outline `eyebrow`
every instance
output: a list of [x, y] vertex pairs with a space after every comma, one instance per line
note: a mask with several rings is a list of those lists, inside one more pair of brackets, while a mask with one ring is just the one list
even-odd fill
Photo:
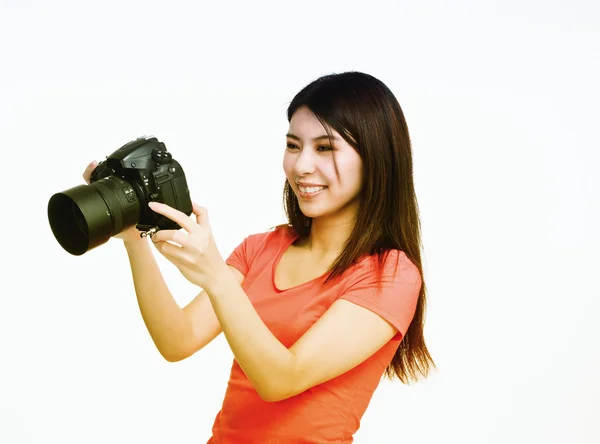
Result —
[[[331, 136], [331, 139], [329, 135], [325, 134], [314, 138], [311, 140], [315, 141], [323, 139], [327, 139], [328, 140], [330, 139], [334, 141], [339, 140], [339, 138], [334, 136]], [[287, 137], [298, 141], [302, 140], [299, 137], [291, 133], [287, 133], [286, 136]]]

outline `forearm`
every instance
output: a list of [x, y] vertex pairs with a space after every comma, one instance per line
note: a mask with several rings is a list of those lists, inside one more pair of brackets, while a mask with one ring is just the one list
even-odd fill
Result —
[[193, 336], [191, 323], [181, 308], [174, 299], [166, 284], [154, 257], [149, 243], [145, 240], [125, 241], [124, 243], [130, 263], [138, 303], [143, 320], [155, 345], [163, 357], [170, 361], [178, 360], [186, 351], [187, 345]]
[[211, 302], [224, 334], [235, 357], [240, 366], [254, 387], [262, 398], [268, 401], [276, 400], [286, 379], [290, 376], [294, 367], [294, 355], [274, 336], [261, 319], [239, 283], [228, 273], [224, 272], [222, 277], [215, 287], [207, 290]]

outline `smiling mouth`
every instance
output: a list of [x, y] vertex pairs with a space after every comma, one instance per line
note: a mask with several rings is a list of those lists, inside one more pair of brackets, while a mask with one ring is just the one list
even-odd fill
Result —
[[326, 186], [312, 186], [306, 187], [298, 185], [299, 190], [301, 193], [308, 194], [313, 194], [317, 192], [321, 191], [327, 188]]

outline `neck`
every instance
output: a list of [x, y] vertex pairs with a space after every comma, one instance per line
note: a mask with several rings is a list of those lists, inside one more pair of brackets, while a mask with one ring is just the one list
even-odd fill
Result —
[[353, 229], [354, 221], [354, 217], [338, 218], [329, 218], [321, 217], [312, 220], [311, 229], [310, 233], [307, 239], [303, 242], [303, 246], [307, 248], [310, 252], [327, 256], [332, 255], [337, 256], [342, 250]]

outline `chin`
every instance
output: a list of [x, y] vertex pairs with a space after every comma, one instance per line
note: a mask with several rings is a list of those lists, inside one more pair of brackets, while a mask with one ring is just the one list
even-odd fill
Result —
[[306, 208], [305, 206], [301, 205], [300, 204], [300, 209], [301, 211], [306, 217], [314, 219], [325, 216], [332, 213], [332, 211], [328, 211], [327, 209], [321, 208]]
[[323, 218], [327, 218], [331, 216], [340, 217], [344, 218], [356, 213], [358, 209], [353, 208], [353, 202], [348, 202], [343, 205], [328, 206], [326, 205], [316, 205], [302, 204], [299, 199], [299, 207], [302, 213], [307, 217], [312, 219]]

